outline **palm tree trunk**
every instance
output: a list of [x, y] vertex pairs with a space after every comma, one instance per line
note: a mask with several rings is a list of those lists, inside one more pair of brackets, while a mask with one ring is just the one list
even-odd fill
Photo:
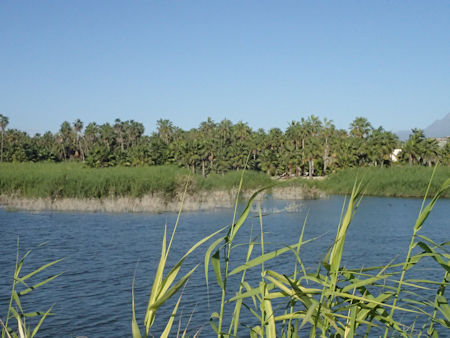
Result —
[[1, 146], [1, 162], [3, 162], [3, 154], [4, 138], [4, 131], [2, 127], [2, 131]]
[[328, 139], [326, 137], [325, 142], [325, 147], [324, 151], [323, 166], [324, 166], [323, 175], [327, 174], [326, 173], [328, 161], [329, 149], [328, 143]]

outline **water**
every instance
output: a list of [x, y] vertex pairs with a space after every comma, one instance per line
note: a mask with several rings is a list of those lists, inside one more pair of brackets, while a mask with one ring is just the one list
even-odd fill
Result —
[[[138, 321], [142, 323], [152, 281], [160, 254], [164, 224], [173, 225], [176, 218], [175, 213], [153, 214], [127, 214], [32, 212], [9, 212], [0, 208], [0, 316], [4, 319], [8, 304], [18, 236], [20, 236], [20, 253], [44, 242], [48, 243], [32, 252], [25, 263], [23, 274], [47, 262], [64, 257], [63, 261], [43, 273], [43, 278], [59, 272], [65, 272], [62, 276], [24, 297], [23, 309], [44, 311], [53, 304], [53, 316], [46, 319], [40, 331], [39, 337], [123, 337], [131, 335], [131, 287], [134, 273], [136, 273], [136, 302]], [[422, 200], [366, 197], [357, 212], [348, 234], [342, 264], [350, 268], [374, 265], [384, 265], [405, 257], [416, 217]], [[285, 201], [267, 200], [262, 203], [265, 235], [266, 251], [297, 242], [304, 219], [308, 215], [305, 239], [323, 237], [302, 247], [301, 257], [307, 269], [313, 269], [333, 241], [344, 197], [335, 196], [325, 200], [299, 201], [293, 205]], [[203, 263], [187, 283], [179, 310], [183, 329], [193, 311], [194, 313], [188, 331], [194, 333], [201, 328], [203, 336], [210, 336], [212, 332], [208, 322], [210, 313], [219, 310], [217, 301], [220, 295], [211, 269], [210, 278], [209, 303], [206, 290]], [[168, 265], [173, 265], [195, 242], [232, 221], [232, 210], [226, 209], [217, 211], [183, 213]], [[450, 200], [440, 200], [420, 233], [439, 242], [449, 240], [449, 220]], [[240, 233], [239, 241], [244, 244], [260, 227], [257, 214], [253, 212]], [[431, 262], [418, 268], [417, 273], [429, 279], [441, 280], [443, 271]], [[279, 272], [289, 273], [293, 272], [292, 257], [288, 254], [267, 265]], [[171, 310], [170, 306], [159, 310], [152, 332], [156, 337], [160, 334]], [[184, 273], [196, 263], [202, 263], [206, 246], [197, 251], [186, 263]], [[245, 258], [246, 247], [238, 247], [232, 253], [231, 265]], [[249, 325], [255, 324], [253, 317], [245, 313], [240, 320]], [[260, 277], [256, 269], [247, 279], [256, 283]], [[261, 248], [255, 247], [254, 254], [259, 253]], [[178, 326], [178, 316], [174, 326]], [[287, 207], [288, 211], [280, 211]]]

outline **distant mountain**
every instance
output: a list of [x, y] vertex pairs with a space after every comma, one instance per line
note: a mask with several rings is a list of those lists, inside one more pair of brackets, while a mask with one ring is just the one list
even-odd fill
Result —
[[399, 139], [402, 141], [404, 141], [408, 139], [409, 135], [412, 132], [409, 130], [401, 130], [403, 131], [398, 131], [394, 133], [399, 137]]
[[443, 119], [437, 120], [430, 125], [424, 129], [425, 135], [428, 137], [445, 137], [450, 136], [450, 113], [448, 113]]
[[[450, 112], [443, 118], [435, 121], [430, 125], [424, 129], [426, 137], [446, 137], [450, 136]], [[395, 132], [399, 139], [403, 141], [408, 139], [411, 130], [403, 130]], [[419, 125], [417, 128], [422, 129]]]

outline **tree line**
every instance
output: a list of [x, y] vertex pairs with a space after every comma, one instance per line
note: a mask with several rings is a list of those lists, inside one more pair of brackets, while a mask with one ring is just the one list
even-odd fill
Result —
[[408, 163], [412, 165], [432, 165], [439, 161], [447, 165], [450, 163], [450, 142], [441, 147], [436, 139], [425, 137], [423, 130], [413, 129], [408, 141], [401, 142], [396, 135], [379, 127], [375, 129], [365, 117], [356, 117], [347, 130], [337, 129], [331, 120], [321, 119], [313, 115], [290, 123], [284, 131], [278, 128], [273, 128], [266, 132], [262, 129], [254, 130], [243, 122], [234, 123], [226, 119], [216, 122], [209, 118], [196, 128], [184, 130], [174, 125], [170, 120], [164, 119], [157, 120], [157, 130], [150, 135], [144, 135], [144, 124], [132, 120], [124, 121], [117, 119], [112, 123], [99, 124], [92, 122], [86, 125], [78, 119], [72, 123], [64, 121], [57, 133], [48, 132], [31, 136], [25, 132], [14, 129], [7, 129], [9, 118], [0, 114], [1, 144], [1, 161], [15, 162], [62, 161], [81, 161], [91, 167], [132, 166], [173, 164], [188, 168], [193, 172], [204, 175], [242, 169], [247, 161], [250, 169], [262, 171], [273, 176], [315, 176], [326, 175], [340, 168], [367, 166], [389, 166], [394, 163], [391, 155], [396, 148], [403, 149], [398, 158], [399, 163]]

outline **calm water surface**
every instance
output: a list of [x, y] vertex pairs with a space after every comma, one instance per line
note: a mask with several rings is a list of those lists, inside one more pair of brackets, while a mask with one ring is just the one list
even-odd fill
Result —
[[[63, 261], [44, 273], [44, 277], [60, 272], [65, 272], [62, 276], [24, 298], [24, 308], [30, 311], [45, 310], [54, 303], [54, 316], [46, 319], [40, 333], [39, 337], [126, 337], [131, 335], [131, 288], [133, 276], [136, 270], [136, 295], [138, 320], [142, 323], [152, 281], [159, 258], [164, 224], [173, 225], [176, 218], [175, 213], [153, 214], [115, 214], [93, 213], [31, 212], [9, 212], [0, 208], [0, 317], [4, 318], [8, 304], [18, 236], [20, 237], [20, 252], [33, 248], [44, 242], [49, 242], [44, 246], [36, 249], [25, 263], [24, 273], [46, 262], [64, 257]], [[348, 234], [344, 252], [343, 265], [353, 268], [372, 265], [383, 265], [406, 256], [413, 226], [421, 204], [420, 199], [401, 199], [366, 197], [357, 212]], [[334, 238], [344, 198], [336, 196], [323, 200], [290, 202], [275, 200], [265, 200], [261, 205], [264, 215], [265, 241], [272, 243], [266, 245], [266, 251], [297, 241], [305, 217], [309, 212], [305, 238], [323, 237], [302, 247], [301, 257], [308, 268], [314, 269]], [[220, 298], [219, 289], [210, 287], [208, 300], [202, 263], [187, 284], [180, 309], [183, 329], [192, 312], [193, 318], [189, 325], [189, 332], [193, 333], [202, 328], [202, 336], [211, 336], [208, 320], [211, 313], [219, 310], [217, 302]], [[232, 209], [203, 212], [183, 212], [168, 264], [174, 264], [192, 244], [223, 226], [230, 224], [232, 217]], [[449, 221], [450, 200], [439, 200], [421, 233], [439, 242], [450, 240]], [[239, 239], [244, 244], [260, 227], [257, 215], [254, 211], [242, 229]], [[289, 273], [293, 271], [292, 256], [288, 255], [268, 264], [280, 272]], [[152, 332], [156, 337], [160, 334], [171, 310], [170, 306], [159, 311]], [[418, 268], [416, 273], [437, 280], [442, 278], [442, 270], [430, 264]], [[195, 264], [203, 262], [204, 249], [200, 248], [186, 264], [184, 272]], [[232, 264], [242, 260], [245, 255], [244, 246], [232, 252]], [[251, 315], [242, 315], [242, 323], [254, 325]], [[257, 281], [260, 277], [257, 270], [247, 279]], [[216, 282], [210, 277], [210, 285]]]

